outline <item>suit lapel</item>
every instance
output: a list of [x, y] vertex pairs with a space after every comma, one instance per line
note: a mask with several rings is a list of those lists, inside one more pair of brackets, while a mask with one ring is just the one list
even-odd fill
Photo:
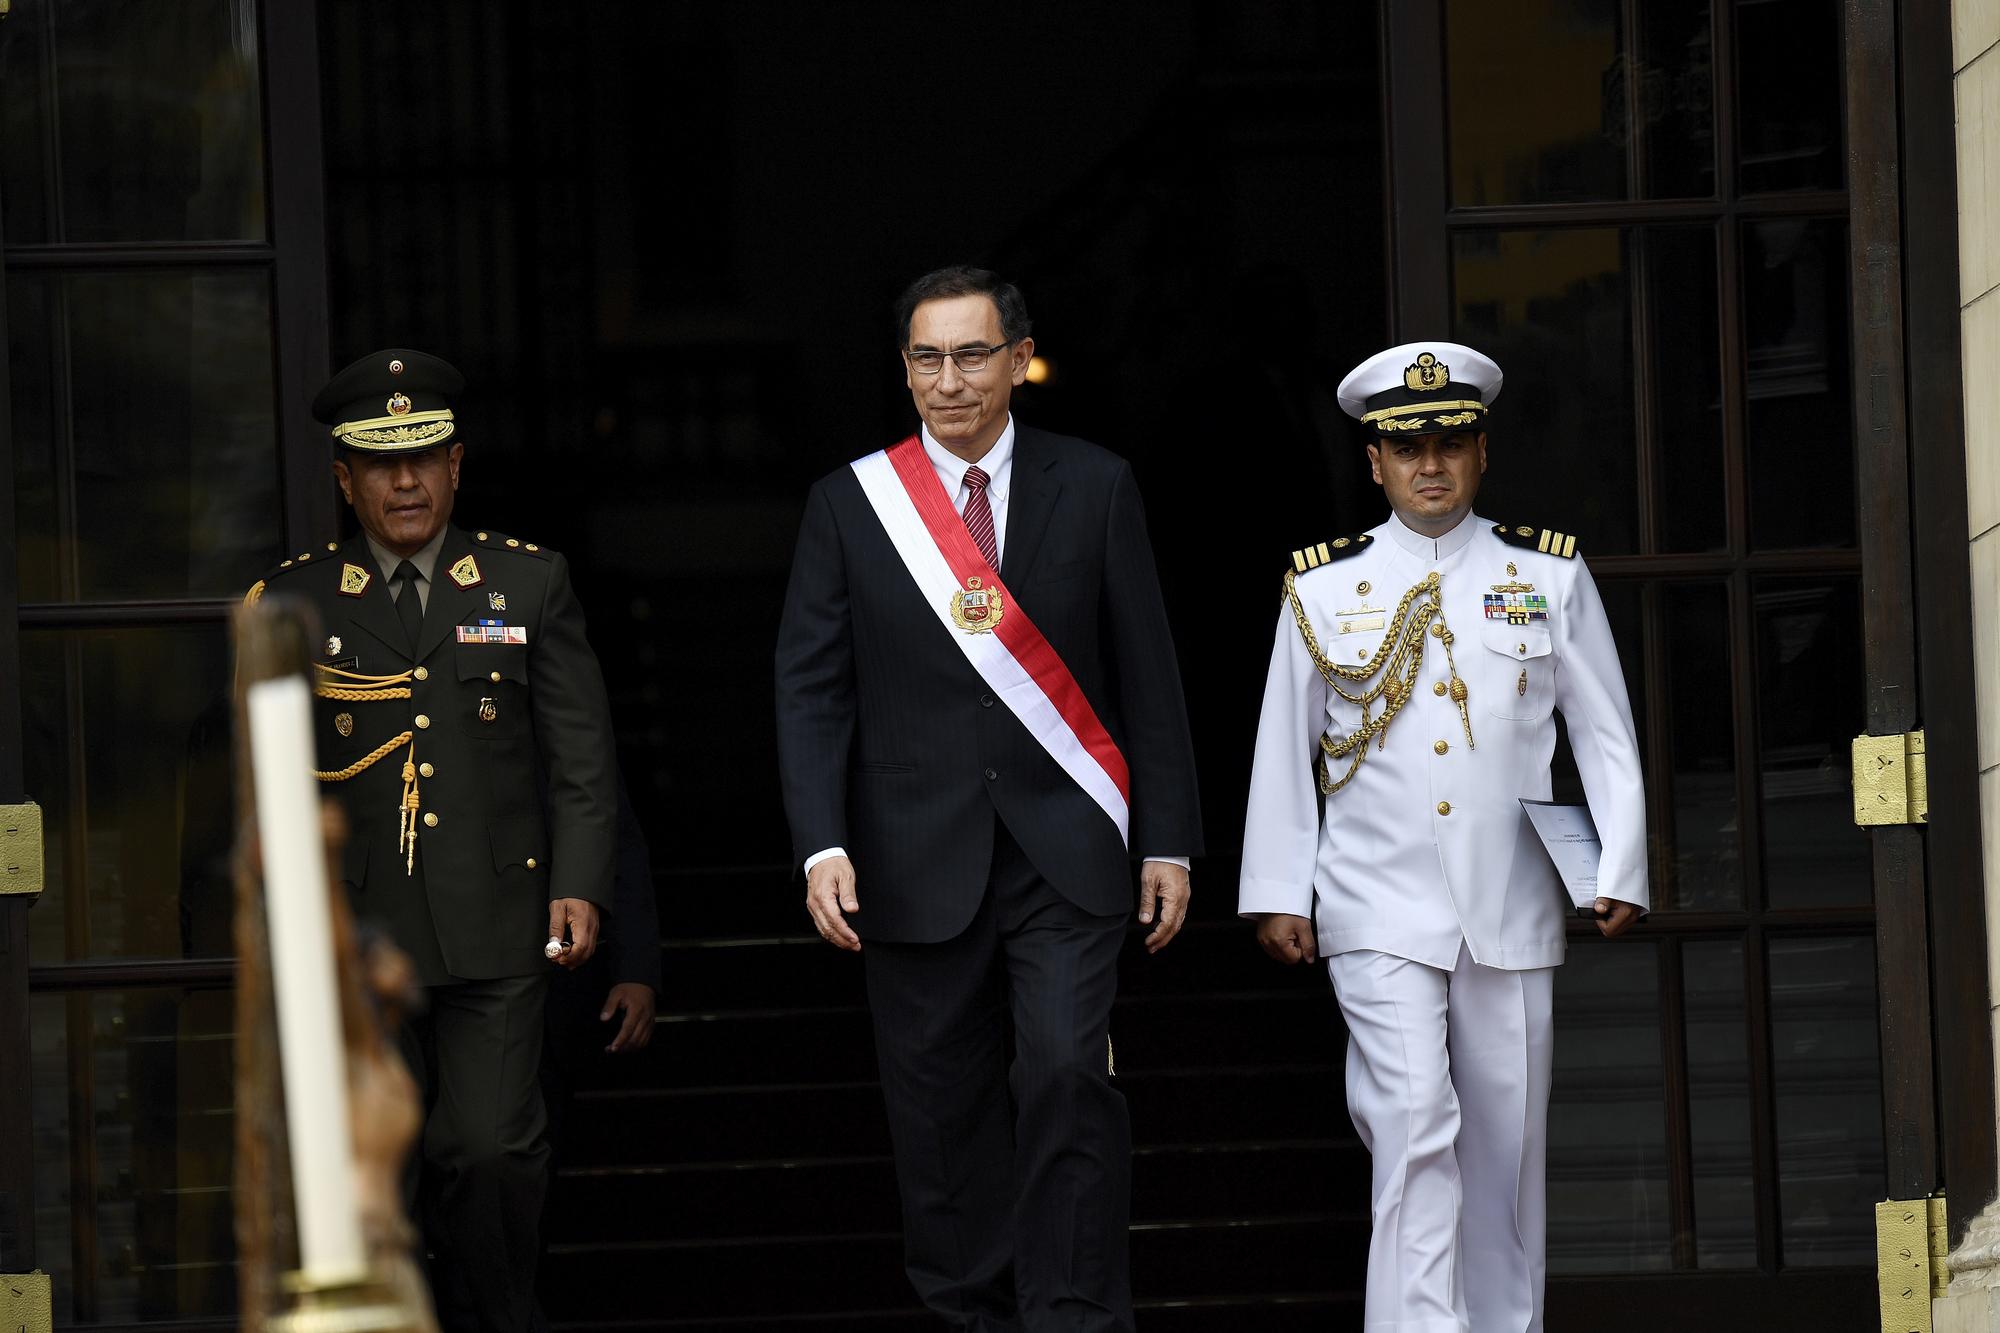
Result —
[[1022, 426], [1017, 429], [1001, 575], [1004, 582], [1014, 586], [1031, 570], [1061, 489], [1054, 452], [1046, 448], [1040, 432]]
[[341, 546], [337, 558], [364, 569], [370, 576], [368, 585], [359, 598], [339, 598], [348, 605], [351, 624], [380, 640], [389, 651], [390, 660], [399, 667], [407, 662], [408, 640], [397, 617], [391, 581], [378, 566], [364, 535], [357, 533]]
[[476, 608], [481, 593], [479, 584], [462, 589], [449, 573], [453, 565], [467, 555], [475, 555], [472, 544], [464, 532], [451, 525], [448, 529], [432, 573], [430, 594], [420, 629], [415, 662], [424, 662], [446, 637]]

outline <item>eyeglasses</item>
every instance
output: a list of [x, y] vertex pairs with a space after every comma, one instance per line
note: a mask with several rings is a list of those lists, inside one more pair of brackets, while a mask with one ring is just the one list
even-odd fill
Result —
[[1016, 340], [1010, 339], [989, 347], [963, 347], [946, 352], [930, 350], [907, 350], [905, 355], [911, 367], [919, 373], [929, 375], [940, 373], [947, 355], [961, 373], [974, 373], [984, 369], [992, 355], [1012, 345]]

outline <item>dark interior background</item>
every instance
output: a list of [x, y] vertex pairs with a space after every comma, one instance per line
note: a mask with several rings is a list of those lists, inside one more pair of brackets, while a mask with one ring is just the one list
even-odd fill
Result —
[[888, 310], [899, 287], [925, 269], [960, 260], [993, 265], [1024, 287], [1053, 380], [1019, 395], [1021, 418], [1096, 440], [1132, 459], [1146, 496], [1191, 701], [1216, 868], [1204, 876], [1203, 911], [1229, 907], [1228, 850], [1240, 836], [1241, 796], [1281, 565], [1291, 548], [1378, 520], [1355, 440], [1330, 391], [1345, 367], [1381, 344], [1385, 323], [1376, 36], [1372, 6], [1173, 2], [912, 7], [800, 4], [519, 6], [495, 24], [485, 4], [326, 5], [323, 42], [334, 362], [392, 344], [437, 350], [468, 373], [461, 517], [568, 553], [613, 693], [623, 762], [670, 886], [662, 913], [670, 935], [774, 895], [791, 905], [769, 699], [770, 657], [800, 504], [811, 479], [913, 428]]

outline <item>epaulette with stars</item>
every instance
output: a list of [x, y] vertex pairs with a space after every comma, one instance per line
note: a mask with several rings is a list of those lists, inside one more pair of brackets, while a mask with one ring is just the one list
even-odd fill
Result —
[[1544, 528], [1538, 529], [1528, 525], [1511, 526], [1496, 523], [1493, 530], [1496, 536], [1508, 544], [1567, 559], [1574, 558], [1577, 553], [1577, 539], [1575, 535]]
[[1362, 534], [1341, 537], [1293, 551], [1292, 560], [1295, 573], [1302, 574], [1326, 564], [1357, 554], [1373, 542], [1372, 535]]

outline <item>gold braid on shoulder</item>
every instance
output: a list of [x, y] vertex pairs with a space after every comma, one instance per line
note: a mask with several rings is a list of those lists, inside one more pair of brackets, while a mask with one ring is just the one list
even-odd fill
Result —
[[[1450, 673], [1449, 694], [1459, 710], [1468, 746], [1473, 745], [1467, 702], [1470, 693], [1456, 669], [1452, 653], [1455, 636], [1443, 619], [1440, 576], [1434, 572], [1404, 593], [1377, 649], [1366, 661], [1351, 666], [1330, 661], [1323, 652], [1296, 587], [1296, 571], [1285, 572], [1285, 592], [1309, 656], [1330, 689], [1341, 698], [1360, 707], [1363, 725], [1338, 741], [1329, 731], [1321, 735], [1315, 766], [1320, 792], [1330, 796], [1351, 782], [1366, 757], [1370, 740], [1384, 746], [1388, 727], [1412, 695], [1421, 675], [1426, 633], [1438, 639], [1445, 652]], [[1336, 781], [1330, 775], [1327, 760], [1349, 759], [1346, 773]], [[1383, 711], [1371, 715], [1371, 708], [1379, 702]]]

